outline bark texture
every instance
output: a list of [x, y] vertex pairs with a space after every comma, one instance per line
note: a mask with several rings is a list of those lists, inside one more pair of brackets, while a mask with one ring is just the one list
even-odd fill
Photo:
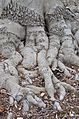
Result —
[[[78, 55], [77, 55], [79, 51], [78, 47], [79, 43], [79, 25], [77, 25], [79, 21], [78, 5], [76, 0], [76, 5], [72, 2], [69, 0], [67, 4], [66, 1], [58, 0], [48, 0], [50, 1], [44, 0], [11, 0], [5, 0], [4, 3], [0, 1], [0, 12], [1, 16], [0, 23], [0, 54], [2, 54], [5, 58], [5, 60], [1, 60], [0, 65], [0, 77], [1, 75], [0, 83], [0, 87], [5, 88], [8, 90], [12, 97], [14, 99], [18, 101], [22, 99], [23, 99], [24, 108], [24, 111], [28, 111], [29, 109], [30, 104], [32, 104], [45, 108], [46, 104], [42, 101], [43, 100], [35, 95], [45, 91], [47, 92], [49, 97], [54, 103], [54, 108], [60, 111], [62, 110], [62, 109], [59, 103], [55, 97], [56, 90], [57, 91], [59, 91], [59, 100], [62, 101], [66, 95], [66, 91], [75, 91], [76, 93], [76, 89], [70, 85], [57, 79], [55, 75], [54, 76], [54, 72], [58, 67], [64, 74], [64, 75], [70, 78], [72, 75], [71, 71], [72, 72], [76, 73], [75, 72], [74, 70], [65, 66], [65, 63], [74, 65], [79, 66], [79, 59]], [[45, 83], [45, 87], [38, 87], [33, 85], [32, 82], [32, 78], [34, 78], [38, 76], [38, 72], [40, 73], [43, 78]], [[25, 81], [25, 83], [23, 83], [23, 86], [19, 84], [21, 77], [20, 75], [22, 75]], [[38, 67], [38, 70], [34, 68]]]

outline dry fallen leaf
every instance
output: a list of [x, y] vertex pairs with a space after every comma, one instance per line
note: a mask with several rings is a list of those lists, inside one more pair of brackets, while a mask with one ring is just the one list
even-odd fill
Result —
[[0, 113], [3, 113], [5, 110], [6, 109], [2, 106], [0, 106]]

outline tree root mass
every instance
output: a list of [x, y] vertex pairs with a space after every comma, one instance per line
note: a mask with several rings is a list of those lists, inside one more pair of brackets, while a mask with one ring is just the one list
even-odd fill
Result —
[[[64, 77], [72, 81], [74, 81], [71, 79], [78, 80], [79, 80], [78, 68], [79, 66], [78, 46], [78, 42], [79, 28], [75, 28], [75, 26], [72, 27], [72, 22], [78, 22], [79, 18], [78, 17], [76, 21], [73, 15], [73, 11], [74, 13], [76, 18], [76, 14], [79, 15], [79, 14], [77, 10], [79, 9], [74, 4], [75, 13], [72, 7], [71, 7], [70, 11], [67, 7], [68, 7], [73, 4], [71, 3], [70, 3], [65, 7], [65, 3], [60, 2], [62, 1], [57, 0], [57, 4], [56, 5], [56, 1], [49, 0], [49, 2], [45, 1], [45, 15], [44, 17], [43, 15], [43, 11], [41, 10], [40, 14], [38, 14], [38, 10], [34, 11], [26, 8], [25, 6], [21, 6], [18, 2], [19, 1], [14, 2], [11, 0], [11, 2], [6, 4], [5, 7], [2, 11], [0, 22], [0, 90], [1, 88], [3, 94], [5, 94], [5, 88], [8, 92], [9, 104], [11, 106], [15, 105], [16, 109], [18, 105], [20, 102], [22, 107], [18, 107], [22, 109], [22, 115], [25, 115], [34, 104], [35, 106], [40, 108], [43, 109], [47, 108], [47, 104], [46, 104], [44, 99], [45, 93], [47, 94], [47, 97], [52, 106], [53, 111], [61, 111], [63, 110], [61, 102], [63, 101], [66, 95], [66, 92], [73, 92], [74, 95], [79, 95], [77, 87], [72, 84], [73, 83], [69, 84], [65, 79], [65, 83], [64, 81]], [[33, 15], [32, 11], [37, 16], [33, 16], [34, 24], [30, 25], [32, 21], [32, 15], [31, 17], [31, 21], [28, 22], [28, 18], [29, 19], [31, 14]], [[7, 119], [9, 119], [13, 118], [13, 114], [11, 110], [8, 114], [8, 115]], [[45, 16], [45, 26], [42, 21]], [[78, 67], [76, 71], [73, 67], [72, 66]], [[18, 12], [19, 12], [20, 16], [19, 17], [18, 14], [14, 14]], [[38, 82], [38, 86], [37, 83], [35, 85], [36, 80]], [[29, 12], [28, 13], [28, 17], [25, 13]], [[47, 27], [48, 33], [47, 35], [47, 33], [46, 29]], [[67, 67], [70, 65], [72, 67]], [[2, 108], [0, 107], [0, 112]], [[35, 7], [34, 3], [30, 3], [33, 4]], [[14, 8], [16, 8], [17, 5], [17, 10]], [[15, 13], [13, 10], [15, 9]], [[68, 15], [70, 16], [68, 19]], [[23, 21], [26, 20], [27, 22]], [[76, 29], [76, 31], [73, 30]], [[22, 43], [25, 42], [25, 44]], [[46, 24], [46, 28], [45, 27]]]

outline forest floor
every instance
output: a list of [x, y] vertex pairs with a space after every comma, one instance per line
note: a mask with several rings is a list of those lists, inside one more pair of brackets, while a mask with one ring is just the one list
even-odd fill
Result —
[[[42, 109], [36, 106], [31, 106], [30, 110], [24, 115], [22, 114], [22, 110], [23, 106], [22, 105], [22, 101], [21, 101], [16, 104], [16, 100], [13, 106], [12, 107], [9, 103], [9, 94], [6, 89], [0, 89], [0, 119], [7, 119], [8, 112], [12, 112], [14, 115], [14, 119], [79, 119], [79, 95], [75, 95], [72, 91], [72, 93], [67, 92], [67, 93], [64, 100], [61, 102], [60, 103], [61, 106], [63, 110], [61, 111], [63, 112], [59, 112], [53, 109], [53, 105], [51, 101], [50, 101], [48, 96], [47, 93], [43, 93], [43, 92], [39, 95], [37, 96], [41, 97], [41, 98], [47, 105], [47, 106], [44, 110], [42, 107]], [[64, 72], [61, 72], [57, 70], [57, 71], [54, 72], [58, 79], [60, 79], [60, 80], [68, 83], [75, 87], [79, 92], [79, 81], [74, 80], [74, 78], [70, 79], [64, 76], [63, 73]], [[44, 86], [44, 81], [42, 77], [38, 73], [38, 77], [34, 79], [33, 80], [33, 84], [37, 86]], [[79, 69], [73, 66], [71, 67], [76, 70], [79, 74]], [[55, 96], [56, 98], [58, 97], [58, 93], [57, 92]], [[21, 80], [20, 83], [21, 85]]]

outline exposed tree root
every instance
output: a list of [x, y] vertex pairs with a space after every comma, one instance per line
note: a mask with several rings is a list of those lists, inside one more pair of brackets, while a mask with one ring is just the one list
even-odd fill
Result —
[[46, 52], [47, 51], [43, 50], [39, 52], [38, 57], [38, 62], [39, 70], [45, 81], [45, 88], [48, 93], [48, 94], [51, 98], [52, 102], [53, 101], [55, 100], [54, 95], [55, 91], [53, 83], [52, 84], [51, 73], [52, 73], [50, 68], [49, 67], [48, 63], [47, 65], [46, 56]]
[[[76, 92], [76, 89], [72, 86], [71, 85], [61, 81], [57, 79], [53, 72], [54, 71], [58, 68], [64, 73], [64, 75], [70, 78], [72, 75], [72, 71], [74, 75], [76, 73], [73, 69], [69, 68], [64, 64], [65, 62], [74, 65], [79, 66], [79, 57], [76, 55], [75, 50], [74, 37], [72, 33], [71, 26], [68, 25], [65, 21], [65, 16], [63, 15], [63, 11], [64, 11], [66, 15], [66, 11], [62, 3], [58, 0], [57, 1], [57, 5], [55, 0], [49, 0], [49, 5], [46, 5], [51, 8], [49, 9], [45, 6], [46, 7], [45, 11], [46, 25], [47, 25], [49, 34], [47, 35], [46, 33], [43, 25], [38, 25], [36, 24], [40, 23], [40, 17], [37, 23], [32, 26], [32, 27], [27, 24], [26, 37], [26, 41], [25, 48], [21, 43], [21, 39], [22, 41], [25, 35], [25, 31], [25, 29], [18, 24], [19, 23], [14, 24], [14, 22], [7, 21], [6, 19], [4, 20], [5, 24], [4, 25], [2, 19], [0, 25], [3, 24], [1, 27], [1, 31], [3, 30], [0, 34], [0, 38], [3, 38], [0, 42], [1, 47], [0, 50], [1, 53], [6, 56], [7, 59], [1, 62], [0, 63], [0, 77], [1, 75], [0, 82], [0, 88], [6, 88], [8, 91], [10, 95], [10, 104], [12, 105], [14, 100], [18, 101], [22, 100], [23, 102], [23, 113], [24, 113], [29, 110], [29, 107], [33, 104], [37, 106], [45, 108], [46, 104], [43, 102], [41, 98], [37, 97], [37, 95], [41, 93], [46, 91], [47, 92], [50, 99], [53, 103], [53, 108], [57, 110], [62, 111], [62, 109], [59, 102], [60, 101], [62, 101], [63, 100], [65, 96], [67, 91], [71, 91]], [[34, 86], [33, 81], [32, 83], [32, 78], [36, 78], [38, 76], [38, 72], [40, 73], [43, 78], [45, 83], [45, 87], [40, 87]], [[22, 77], [20, 76], [23, 76], [23, 80], [25, 80], [26, 84], [25, 86], [21, 86], [19, 82], [19, 81]], [[59, 92], [59, 98], [58, 96], [59, 101], [58, 101], [55, 96], [55, 92]], [[33, 69], [37, 66], [38, 66], [39, 71]], [[5, 26], [8, 30], [4, 33], [4, 28]], [[19, 48], [20, 53], [19, 53], [15, 50]], [[78, 39], [77, 34], [75, 36], [78, 43]], [[19, 44], [18, 42], [16, 46], [16, 40], [19, 40]], [[17, 33], [15, 33], [16, 31], [17, 27], [18, 29]], [[13, 47], [10, 43], [10, 40], [12, 44], [13, 42]], [[6, 48], [6, 52], [2, 49]], [[34, 14], [37, 15], [37, 17], [35, 21], [38, 17], [38, 14]], [[21, 33], [21, 31], [24, 31], [24, 33]], [[22, 19], [24, 18], [21, 15]], [[22, 11], [24, 15], [25, 15], [23, 11]], [[10, 115], [8, 115], [8, 119]], [[11, 32], [12, 34], [8, 33]], [[6, 44], [8, 45], [3, 45]]]
[[[71, 32], [71, 29], [67, 27], [68, 28], [64, 29], [64, 37], [61, 39], [64, 39], [61, 47], [60, 50], [59, 56], [61, 61], [64, 62], [66, 62], [76, 66], [79, 66], [79, 58], [75, 53], [75, 47], [73, 41], [74, 40], [72, 36], [73, 36]], [[66, 32], [65, 33], [65, 31], [66, 31]], [[70, 32], [69, 33], [69, 31], [70, 31]]]
[[[21, 87], [19, 84], [19, 80], [17, 71], [15, 67], [10, 64], [10, 66], [8, 63], [7, 67], [5, 63], [7, 61], [3, 62], [1, 62], [0, 67], [2, 71], [0, 71], [1, 78], [0, 83], [0, 87], [2, 88], [6, 88], [13, 98], [14, 96], [14, 99], [19, 100], [20, 100], [24, 97], [23, 96], [27, 94], [28, 96], [30, 92], [31, 93], [30, 96], [32, 93], [37, 94], [43, 91], [45, 91], [45, 89], [41, 87], [37, 87], [32, 85], [28, 85], [25, 87]], [[43, 105], [41, 104], [42, 108], [43, 106], [44, 105], [45, 108], [45, 106], [43, 102], [42, 101], [42, 100], [39, 101], [41, 102], [37, 104], [39, 105], [41, 103], [43, 103], [43, 104]], [[36, 100], [37, 96], [36, 98], [33, 100]], [[30, 101], [33, 99], [28, 100]], [[15, 58], [14, 60], [16, 60]], [[33, 101], [32, 102], [33, 104]]]
[[[43, 77], [45, 82], [45, 88], [41, 87], [37, 87], [33, 85], [32, 86], [32, 81], [29, 80], [32, 78], [37, 77], [37, 71], [29, 71], [22, 67], [25, 67], [23, 66], [19, 65], [16, 70], [16, 66], [21, 62], [22, 62], [22, 57], [18, 52], [14, 52], [12, 56], [8, 59], [2, 62], [1, 63], [1, 70], [2, 68], [1, 77], [2, 79], [0, 80], [1, 82], [1, 87], [2, 87], [6, 88], [13, 98], [18, 101], [22, 99], [22, 98], [26, 99], [28, 103], [26, 103], [26, 105], [28, 109], [25, 110], [28, 110], [30, 105], [29, 104], [29, 103], [32, 104], [36, 105], [40, 107], [44, 107], [45, 109], [46, 105], [41, 99], [36, 96], [36, 94], [40, 94], [38, 93], [43, 92], [46, 90], [50, 98], [54, 103], [54, 109], [56, 109], [60, 111], [62, 110], [62, 109], [59, 103], [55, 98], [54, 93], [55, 95], [56, 90], [59, 91], [59, 100], [63, 100], [65, 95], [66, 95], [66, 90], [70, 90], [68, 91], [74, 90], [75, 92], [75, 89], [71, 86], [70, 85], [60, 81], [55, 77], [50, 67], [49, 68], [49, 64], [47, 58], [47, 53], [46, 49], [43, 49], [39, 51], [37, 56], [37, 60], [39, 69], [39, 71]], [[19, 82], [18, 71], [22, 73], [23, 74], [25, 79], [27, 80], [28, 78], [30, 86], [27, 83], [26, 87], [23, 87], [19, 85]], [[62, 69], [67, 76], [71, 76], [68, 74], [70, 74], [69, 72], [65, 73], [67, 71], [65, 66], [64, 65], [64, 64], [59, 61], [56, 62], [58, 62], [58, 67], [59, 65], [60, 69]], [[30, 47], [26, 47], [25, 49], [24, 47], [24, 50], [28, 48]], [[11, 102], [12, 100], [10, 99], [10, 103], [13, 103]], [[37, 53], [34, 50], [35, 54]], [[28, 58], [27, 54], [26, 57], [27, 58]], [[28, 63], [30, 64], [29, 61]], [[24, 53], [26, 53], [25, 51]], [[31, 66], [30, 68], [32, 68]], [[32, 55], [33, 57], [33, 54]], [[35, 58], [35, 55], [34, 56]]]
[[[21, 52], [23, 56], [23, 60], [22, 64], [24, 68], [29, 69], [34, 68], [36, 65], [36, 53], [33, 48], [29, 47], [25, 47], [22, 52]], [[28, 57], [28, 58], [27, 59], [27, 57]]]
[[63, 100], [65, 95], [66, 95], [66, 91], [68, 90], [69, 91], [76, 91], [74, 87], [66, 83], [60, 81], [55, 77], [48, 64], [46, 60], [46, 52], [47, 51], [43, 50], [39, 52], [38, 57], [38, 62], [39, 70], [45, 81], [45, 88], [47, 92], [50, 97], [50, 98], [53, 102], [54, 100], [55, 102], [56, 109], [60, 110], [58, 109], [62, 110], [61, 109], [58, 103], [56, 103], [56, 99], [55, 100], [54, 94], [56, 90], [59, 90], [59, 99], [62, 100]]
[[67, 77], [71, 77], [71, 74], [70, 73], [64, 64], [60, 61], [58, 61], [58, 66], [60, 70], [64, 72], [64, 73]]

